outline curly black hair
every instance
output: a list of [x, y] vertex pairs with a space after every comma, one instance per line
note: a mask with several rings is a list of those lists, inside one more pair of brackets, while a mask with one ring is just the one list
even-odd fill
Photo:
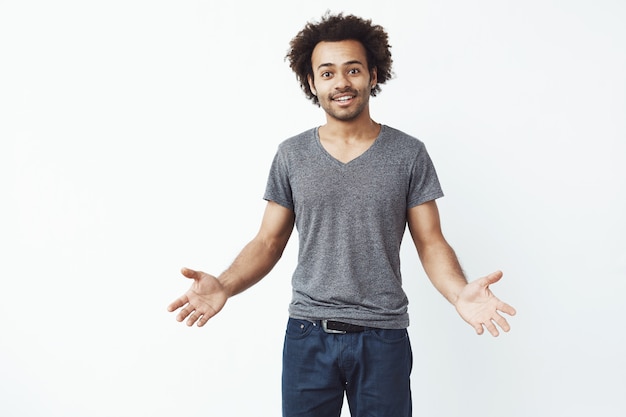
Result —
[[308, 22], [302, 30], [291, 40], [289, 49], [285, 59], [289, 61], [290, 67], [294, 72], [306, 97], [319, 107], [319, 101], [316, 95], [311, 91], [308, 81], [308, 77], [313, 75], [311, 59], [314, 48], [318, 43], [323, 41], [332, 42], [347, 40], [357, 40], [365, 47], [369, 71], [377, 69], [377, 85], [370, 91], [371, 96], [376, 96], [381, 90], [380, 85], [393, 78], [391, 53], [388, 39], [388, 35], [383, 27], [379, 25], [373, 25], [371, 20], [361, 18], [353, 15], [333, 14], [327, 12], [319, 22]]

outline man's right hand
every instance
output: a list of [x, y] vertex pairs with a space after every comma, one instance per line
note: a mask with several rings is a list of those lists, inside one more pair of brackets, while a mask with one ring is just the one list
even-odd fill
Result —
[[224, 306], [228, 298], [228, 295], [220, 282], [215, 276], [199, 271], [183, 268], [180, 272], [186, 277], [193, 280], [193, 283], [188, 291], [168, 306], [168, 311], [173, 312], [182, 307], [175, 318], [180, 322], [187, 319], [186, 325], [193, 326], [196, 321], [199, 328], [207, 323], [209, 319], [218, 313]]

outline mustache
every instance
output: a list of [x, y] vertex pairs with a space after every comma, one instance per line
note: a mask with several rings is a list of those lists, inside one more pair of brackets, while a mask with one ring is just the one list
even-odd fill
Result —
[[359, 95], [358, 91], [352, 88], [347, 88], [343, 90], [332, 94], [329, 94], [329, 98], [332, 99], [348, 94], [355, 96], [355, 97]]

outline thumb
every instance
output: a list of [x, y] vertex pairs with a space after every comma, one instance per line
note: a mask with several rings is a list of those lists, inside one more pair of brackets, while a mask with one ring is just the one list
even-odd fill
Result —
[[498, 270], [484, 277], [483, 279], [485, 282], [486, 286], [487, 286], [499, 281], [502, 277], [503, 276], [503, 272]]
[[194, 280], [199, 278], [199, 272], [185, 267], [184, 266], [181, 270], [182, 275], [190, 279], [194, 279]]

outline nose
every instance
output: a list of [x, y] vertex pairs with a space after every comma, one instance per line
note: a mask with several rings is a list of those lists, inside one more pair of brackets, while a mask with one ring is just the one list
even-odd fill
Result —
[[339, 73], [335, 78], [336, 82], [335, 88], [338, 90], [343, 90], [351, 86], [351, 82], [347, 75], [343, 73]]

